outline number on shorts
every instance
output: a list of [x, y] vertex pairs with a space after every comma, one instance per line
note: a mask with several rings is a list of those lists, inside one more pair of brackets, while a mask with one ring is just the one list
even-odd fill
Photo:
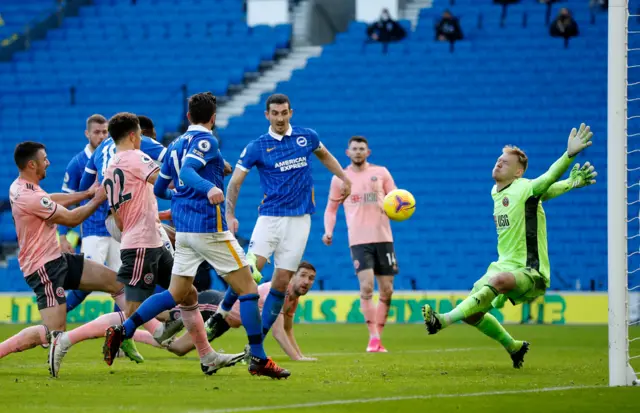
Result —
[[392, 266], [396, 264], [396, 262], [395, 253], [386, 253], [387, 258], [390, 266]]
[[119, 185], [117, 201], [115, 197], [114, 181], [110, 179], [105, 179], [103, 184], [105, 188], [106, 193], [110, 200], [111, 207], [117, 212], [121, 205], [128, 201], [133, 197], [131, 193], [124, 194], [123, 192], [124, 190], [125, 178], [124, 174], [122, 170], [117, 167], [114, 171], [114, 176], [115, 184]]

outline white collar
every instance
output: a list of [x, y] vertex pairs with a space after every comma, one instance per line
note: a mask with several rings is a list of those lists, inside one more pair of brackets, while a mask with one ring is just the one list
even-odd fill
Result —
[[200, 125], [190, 125], [187, 131], [193, 131], [206, 132], [210, 134], [212, 134], [212, 131]]
[[91, 148], [90, 144], [87, 144], [84, 149], [84, 151], [85, 155], [89, 158], [91, 158], [92, 155], [94, 150]]
[[281, 135], [278, 134], [273, 131], [271, 127], [269, 127], [269, 129], [268, 134], [273, 138], [281, 142], [284, 137], [285, 136], [291, 136], [292, 134], [292, 127], [290, 124], [289, 127], [287, 131], [286, 130], [285, 135]]

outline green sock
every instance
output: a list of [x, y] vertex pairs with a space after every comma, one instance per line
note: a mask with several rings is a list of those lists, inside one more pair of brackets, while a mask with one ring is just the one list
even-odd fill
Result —
[[441, 323], [445, 327], [462, 320], [474, 314], [487, 312], [491, 308], [491, 304], [494, 298], [499, 295], [497, 290], [489, 285], [486, 285], [475, 293], [469, 296], [450, 312], [444, 314], [440, 317]]
[[518, 348], [518, 342], [512, 338], [510, 334], [506, 330], [498, 321], [494, 316], [487, 312], [475, 326], [479, 330], [487, 336], [499, 342], [509, 353], [516, 351]]

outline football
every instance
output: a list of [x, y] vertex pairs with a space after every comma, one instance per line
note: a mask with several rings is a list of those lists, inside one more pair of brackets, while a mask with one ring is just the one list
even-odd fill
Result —
[[409, 191], [401, 189], [397, 189], [388, 193], [385, 197], [383, 203], [383, 207], [386, 214], [391, 220], [398, 221], [402, 221], [406, 220], [412, 216], [415, 210], [415, 200], [413, 196]]

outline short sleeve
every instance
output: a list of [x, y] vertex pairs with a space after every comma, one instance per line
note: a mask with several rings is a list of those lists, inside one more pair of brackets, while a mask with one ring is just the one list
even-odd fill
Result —
[[308, 129], [310, 133], [309, 134], [310, 147], [312, 152], [314, 152], [319, 149], [322, 148], [322, 144], [319, 137], [318, 133], [314, 130], [312, 129]]
[[94, 152], [87, 162], [83, 171], [89, 174], [96, 175], [97, 173], [97, 169], [95, 165], [95, 155], [96, 151], [94, 151]]
[[167, 149], [161, 144], [155, 140], [149, 137], [143, 136], [141, 142], [140, 150], [143, 152], [154, 160], [160, 162], [162, 162], [166, 153]]
[[167, 157], [162, 163], [159, 174], [160, 177], [167, 180], [171, 180], [172, 179], [171, 172], [171, 164], [170, 166], [171, 158]]
[[78, 191], [79, 187], [80, 181], [82, 177], [83, 170], [79, 168], [75, 158], [69, 162], [66, 168], [62, 187], [62, 191], [68, 193], [74, 193]]
[[53, 216], [57, 209], [57, 204], [51, 199], [47, 193], [41, 190], [38, 190], [28, 194], [22, 193], [23, 203], [28, 212], [44, 220], [47, 220]]
[[340, 199], [342, 195], [341, 190], [341, 180], [335, 176], [333, 176], [331, 182], [329, 194], [329, 199], [333, 199], [335, 200]]
[[246, 172], [247, 172], [257, 163], [259, 154], [255, 142], [250, 142], [244, 149], [240, 155], [239, 159], [237, 163], [237, 167]]
[[186, 158], [190, 158], [195, 159], [201, 162], [204, 167], [210, 160], [216, 159], [219, 155], [219, 148], [217, 140], [212, 135], [203, 133], [203, 134], [196, 136], [189, 144], [188, 150]]
[[157, 170], [160, 169], [150, 156], [144, 153], [140, 152], [135, 154], [135, 159], [136, 165], [135, 169], [139, 178], [144, 181], [147, 181], [152, 174]]
[[396, 185], [393, 179], [393, 178], [387, 168], [383, 168], [383, 185], [384, 193], [387, 194], [396, 189]]

